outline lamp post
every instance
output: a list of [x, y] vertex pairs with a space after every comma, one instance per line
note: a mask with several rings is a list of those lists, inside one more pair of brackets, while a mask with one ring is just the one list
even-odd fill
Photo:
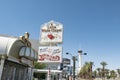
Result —
[[79, 72], [81, 70], [82, 66], [82, 55], [87, 55], [87, 53], [83, 53], [83, 51], [82, 50], [78, 50], [79, 56]]
[[73, 80], [75, 80], [75, 69], [76, 65], [75, 67], [76, 63], [76, 59], [77, 61], [76, 56], [72, 56], [72, 55], [73, 54], [71, 54], [67, 52], [66, 54], [68, 54], [66, 55], [70, 54], [72, 57], [73, 63]]

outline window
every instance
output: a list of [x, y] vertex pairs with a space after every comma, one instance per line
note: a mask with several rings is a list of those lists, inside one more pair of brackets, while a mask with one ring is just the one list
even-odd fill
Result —
[[19, 53], [20, 56], [24, 56], [25, 55], [25, 51], [26, 47], [22, 47]]
[[36, 52], [35, 54], [35, 51], [30, 47], [22, 47], [19, 53], [19, 56], [27, 58], [31, 60], [37, 60], [38, 56]]
[[30, 53], [31, 55], [31, 49], [28, 47], [26, 47], [25, 56], [30, 56], [31, 57]]

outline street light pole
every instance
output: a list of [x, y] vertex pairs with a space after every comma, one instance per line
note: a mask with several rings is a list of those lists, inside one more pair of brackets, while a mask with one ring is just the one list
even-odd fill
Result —
[[75, 80], [75, 69], [76, 65], [75, 67], [76, 63], [76, 58], [77, 57], [73, 56], [73, 80]]
[[[71, 55], [73, 61], [73, 80], [75, 80], [75, 74], [76, 68], [75, 70], [76, 66], [76, 59], [77, 61], [76, 56], [72, 56], [72, 54], [71, 54], [67, 52], [66, 54], [68, 55], [69, 54]], [[87, 55], [87, 53], [82, 53], [83, 51], [82, 50], [78, 50], [79, 56], [79, 72], [81, 70], [82, 64], [82, 55]]]
[[75, 73], [76, 61], [76, 56], [72, 56], [72, 54], [68, 53], [65, 54], [70, 54], [72, 58], [73, 62], [73, 80], [75, 80]]

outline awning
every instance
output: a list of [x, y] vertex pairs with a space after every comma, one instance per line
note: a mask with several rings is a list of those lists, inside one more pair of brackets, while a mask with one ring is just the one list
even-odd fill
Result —
[[62, 73], [62, 71], [60, 70], [51, 70], [47, 69], [49, 70], [45, 69], [33, 69], [33, 72], [38, 73], [48, 73], [50, 70], [50, 73]]
[[[33, 61], [36, 60], [37, 60], [37, 52], [35, 52], [35, 51], [32, 47], [26, 46], [24, 42], [18, 38], [12, 37], [8, 37], [0, 36], [0, 56], [9, 57], [9, 56], [14, 58], [19, 59], [21, 57], [23, 57]], [[31, 51], [28, 51], [29, 50]]]

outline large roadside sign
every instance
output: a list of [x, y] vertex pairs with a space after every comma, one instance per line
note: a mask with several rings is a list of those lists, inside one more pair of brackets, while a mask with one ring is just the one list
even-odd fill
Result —
[[62, 43], [62, 39], [63, 35], [62, 37], [63, 33], [63, 25], [60, 23], [52, 21], [51, 21], [47, 23], [46, 23], [41, 26], [41, 31], [40, 35], [41, 33], [40, 39], [40, 43], [43, 44], [53, 44], [56, 43], [54, 44]]
[[38, 62], [47, 63], [61, 63], [62, 61], [62, 47], [58, 46], [60, 47], [55, 47], [49, 46], [51, 47], [39, 47], [38, 54]]

